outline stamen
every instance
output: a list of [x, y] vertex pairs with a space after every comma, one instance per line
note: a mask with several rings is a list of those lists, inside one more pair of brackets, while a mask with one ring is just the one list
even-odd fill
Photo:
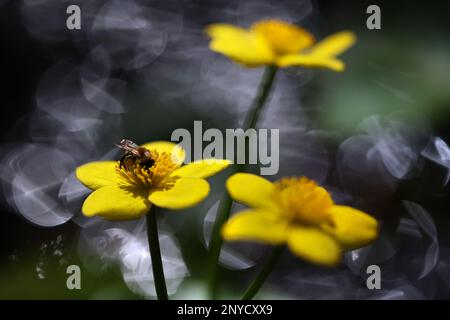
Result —
[[252, 25], [252, 30], [264, 36], [271, 46], [275, 54], [279, 55], [296, 54], [305, 49], [313, 45], [315, 41], [314, 37], [304, 29], [295, 25], [279, 20], [272, 19], [268, 20], [263, 20]]
[[323, 188], [317, 185], [315, 182], [304, 177], [300, 178], [284, 178], [275, 183], [277, 189], [276, 198], [284, 209], [284, 213], [291, 221], [303, 224], [318, 224], [328, 220], [328, 209], [333, 205], [333, 201], [327, 191]]

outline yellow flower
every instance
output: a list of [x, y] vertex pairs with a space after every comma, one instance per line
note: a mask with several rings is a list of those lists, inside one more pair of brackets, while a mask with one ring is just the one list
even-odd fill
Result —
[[326, 190], [307, 178], [284, 178], [274, 183], [253, 174], [239, 173], [230, 177], [227, 181], [227, 189], [233, 199], [250, 207], [251, 209], [240, 212], [229, 219], [222, 228], [222, 236], [227, 240], [251, 240], [276, 245], [287, 244], [293, 253], [307, 261], [320, 265], [333, 266], [339, 264], [343, 250], [350, 250], [367, 245], [374, 241], [378, 234], [378, 224], [376, 220], [367, 214], [351, 207], [334, 204], [332, 199]]
[[174, 143], [159, 141], [145, 144], [141, 146], [148, 150], [152, 161], [148, 164], [142, 164], [133, 157], [128, 157], [121, 161], [101, 161], [88, 163], [77, 168], [76, 173], [77, 178], [87, 187], [95, 191], [88, 196], [83, 205], [82, 210], [83, 214], [88, 217], [99, 216], [109, 220], [126, 220], [138, 218], [146, 214], [153, 205], [164, 208], [173, 209], [181, 209], [193, 206], [202, 201], [209, 194], [209, 185], [205, 179], [221, 171], [229, 165], [230, 161], [226, 160], [206, 159], [193, 162], [184, 166], [181, 166], [185, 156], [185, 151]]
[[233, 60], [248, 67], [257, 67], [265, 65], [275, 65], [279, 67], [285, 67], [296, 66], [326, 68], [336, 71], [342, 71], [345, 67], [343, 62], [335, 57], [353, 45], [356, 39], [354, 33], [347, 31], [336, 33], [317, 43], [312, 35], [301, 27], [278, 20], [262, 20], [252, 25], [249, 30], [234, 26], [235, 25], [221, 23], [209, 25], [206, 29], [207, 34], [211, 37], [210, 49], [227, 56]]

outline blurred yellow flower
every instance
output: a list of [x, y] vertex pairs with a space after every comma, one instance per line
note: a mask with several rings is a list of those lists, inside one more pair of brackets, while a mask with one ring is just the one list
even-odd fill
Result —
[[251, 240], [276, 245], [287, 244], [293, 253], [307, 261], [320, 265], [329, 266], [335, 266], [340, 262], [343, 251], [350, 250], [367, 245], [374, 241], [378, 234], [378, 224], [376, 220], [367, 214], [351, 207], [334, 204], [332, 198], [326, 190], [307, 178], [284, 178], [274, 183], [253, 174], [239, 173], [230, 177], [227, 181], [227, 189], [233, 199], [250, 207], [251, 209], [240, 212], [229, 219], [222, 228], [222, 237], [227, 240]]
[[108, 220], [128, 220], [138, 218], [146, 214], [153, 205], [164, 208], [173, 209], [181, 209], [193, 206], [202, 201], [209, 194], [209, 184], [203, 179], [218, 173], [230, 164], [229, 160], [209, 159], [199, 160], [181, 167], [185, 154], [184, 150], [174, 143], [160, 141], [145, 144], [141, 146], [150, 152], [151, 165], [143, 165], [131, 157], [122, 161], [101, 161], [88, 163], [77, 168], [76, 173], [77, 178], [87, 187], [95, 191], [88, 196], [83, 205], [82, 212], [87, 217], [100, 216]]
[[211, 37], [210, 49], [227, 56], [233, 60], [248, 67], [257, 67], [265, 65], [274, 65], [280, 67], [300, 66], [307, 67], [327, 68], [336, 71], [342, 71], [345, 67], [344, 63], [336, 57], [354, 44], [356, 37], [353, 32], [345, 31], [334, 34], [317, 43], [312, 35], [304, 29], [295, 25], [279, 20], [261, 20], [251, 26], [249, 30], [232, 25], [219, 23], [209, 25], [206, 29], [207, 34]]

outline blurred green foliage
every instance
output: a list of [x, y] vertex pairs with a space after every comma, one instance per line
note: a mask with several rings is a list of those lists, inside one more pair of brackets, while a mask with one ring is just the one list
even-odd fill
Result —
[[323, 89], [317, 101], [321, 108], [320, 117], [321, 123], [327, 128], [349, 131], [353, 131], [359, 122], [366, 117], [374, 114], [387, 115], [401, 115], [404, 119], [417, 120], [428, 120], [434, 122], [445, 121], [450, 112], [450, 62], [448, 58], [449, 46], [445, 43], [438, 42], [426, 45], [419, 39], [413, 42], [402, 41], [384, 33], [381, 35], [360, 37], [356, 47], [345, 57], [348, 67], [344, 74], [321, 73], [319, 80]]

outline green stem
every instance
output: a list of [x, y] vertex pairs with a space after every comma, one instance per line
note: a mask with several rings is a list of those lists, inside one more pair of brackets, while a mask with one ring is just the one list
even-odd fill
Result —
[[168, 297], [165, 279], [162, 261], [158, 234], [158, 230], [156, 213], [156, 209], [151, 209], [149, 213], [146, 215], [147, 227], [148, 240], [150, 251], [155, 288], [158, 300], [168, 300]]
[[224, 193], [219, 205], [217, 216], [213, 227], [212, 234], [209, 247], [210, 260], [209, 261], [209, 296], [213, 299], [217, 298], [217, 292], [219, 273], [219, 260], [221, 249], [223, 244], [223, 240], [220, 234], [221, 228], [225, 222], [229, 217], [231, 209], [232, 204], [232, 200], [228, 194], [229, 193]]
[[274, 248], [260, 272], [245, 292], [241, 300], [251, 300], [256, 294], [262, 286], [265, 281], [273, 269], [280, 256], [283, 251], [284, 247], [283, 245]]
[[270, 66], [265, 69], [259, 88], [258, 93], [253, 102], [252, 106], [248, 112], [247, 112], [243, 127], [244, 131], [251, 128], [255, 127], [258, 120], [261, 112], [268, 97], [276, 75], [278, 69], [274, 66]]
[[[213, 228], [209, 248], [210, 253], [209, 278], [209, 294], [212, 299], [216, 298], [218, 287], [218, 280], [220, 268], [218, 263], [223, 242], [220, 232], [223, 225], [228, 218], [229, 217], [232, 204], [232, 200], [226, 192], [220, 202], [216, 219]], [[260, 83], [257, 94], [249, 110], [246, 115], [243, 126], [243, 131], [255, 127], [273, 85], [277, 71], [277, 67], [273, 66], [270, 66], [265, 69], [264, 74]], [[234, 169], [233, 173], [245, 171], [245, 164], [239, 164]]]

